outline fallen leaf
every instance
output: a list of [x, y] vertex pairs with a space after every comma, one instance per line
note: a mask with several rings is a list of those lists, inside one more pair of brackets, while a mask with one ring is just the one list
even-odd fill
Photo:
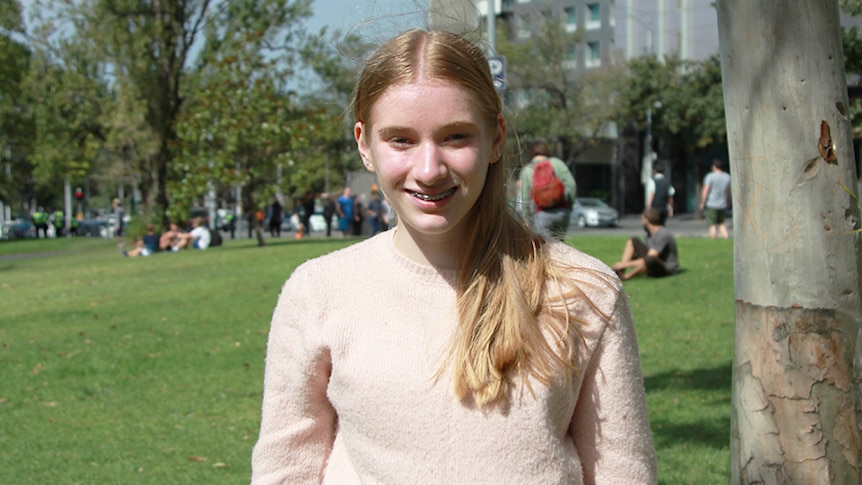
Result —
[[188, 457], [189, 461], [196, 462], [201, 462], [206, 461], [206, 458], [205, 457], [195, 456], [193, 455]]
[[219, 462], [212, 465], [214, 466], [212, 467], [216, 468], [227, 467], [227, 465], [225, 463]]
[[32, 373], [35, 374], [39, 374], [41, 370], [41, 363], [37, 363], [32, 370]]

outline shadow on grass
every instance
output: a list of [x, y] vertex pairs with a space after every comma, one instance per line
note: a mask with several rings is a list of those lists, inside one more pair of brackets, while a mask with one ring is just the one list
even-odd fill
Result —
[[715, 449], [727, 449], [730, 445], [730, 415], [720, 419], [704, 420], [686, 423], [678, 423], [651, 419], [650, 424], [653, 434], [654, 444], [657, 449], [676, 447], [686, 444], [700, 445]]
[[707, 369], [696, 369], [685, 371], [675, 370], [647, 376], [644, 379], [647, 392], [655, 390], [664, 390], [668, 389], [677, 390], [730, 390], [732, 373], [732, 363], [729, 361], [716, 367]]
[[[653, 415], [650, 422], [656, 447], [661, 448], [674, 447], [684, 443], [703, 445], [716, 449], [725, 449], [729, 447], [730, 439], [730, 413], [717, 416], [704, 413], [689, 419], [684, 416], [664, 415], [660, 418]], [[703, 392], [702, 406], [705, 399], [711, 405], [730, 407], [732, 365], [730, 361], [713, 368], [684, 371], [672, 371], [644, 377], [647, 394], [659, 391], [679, 392], [682, 396], [688, 391]], [[679, 414], [689, 414], [684, 410]], [[683, 408], [688, 403], [682, 403]]]

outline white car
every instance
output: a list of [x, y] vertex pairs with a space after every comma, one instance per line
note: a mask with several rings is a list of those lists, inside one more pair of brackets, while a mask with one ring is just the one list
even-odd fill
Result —
[[569, 222], [579, 228], [588, 227], [598, 227], [603, 226], [616, 227], [619, 223], [619, 215], [617, 210], [609, 206], [601, 200], [596, 198], [577, 198], [572, 210]]

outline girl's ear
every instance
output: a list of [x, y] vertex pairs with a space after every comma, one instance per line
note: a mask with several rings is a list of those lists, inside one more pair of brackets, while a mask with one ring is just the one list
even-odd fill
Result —
[[361, 157], [363, 164], [369, 172], [374, 172], [374, 167], [372, 162], [371, 153], [369, 148], [365, 141], [365, 127], [364, 122], [357, 121], [354, 126], [354, 137], [357, 144], [357, 148]]

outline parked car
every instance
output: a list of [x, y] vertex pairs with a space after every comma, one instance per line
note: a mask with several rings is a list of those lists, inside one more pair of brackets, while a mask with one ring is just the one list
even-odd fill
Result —
[[80, 220], [77, 229], [77, 235], [87, 237], [108, 237], [108, 230], [110, 222], [105, 217], [99, 217], [97, 218]]
[[587, 227], [596, 227], [605, 226], [616, 227], [619, 223], [619, 215], [617, 210], [609, 206], [602, 200], [595, 198], [577, 198], [571, 214], [570, 223], [580, 228]]
[[29, 239], [37, 237], [34, 224], [25, 216], [21, 216], [4, 222], [2, 229], [2, 239]]

